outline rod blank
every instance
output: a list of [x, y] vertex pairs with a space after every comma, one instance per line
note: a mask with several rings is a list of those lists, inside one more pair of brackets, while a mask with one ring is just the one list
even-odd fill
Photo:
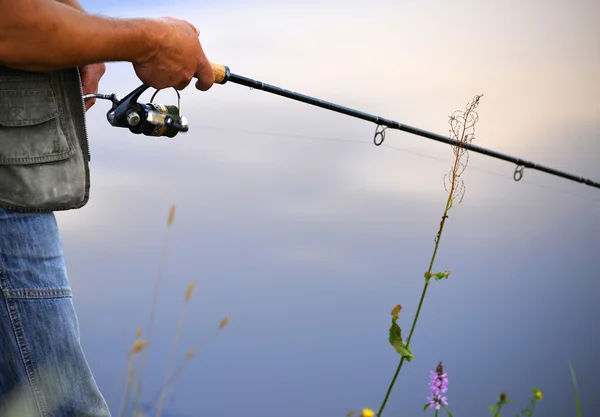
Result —
[[468, 143], [461, 143], [455, 139], [404, 124], [388, 119], [339, 105], [306, 95], [231, 73], [229, 68], [224, 65], [212, 63], [216, 83], [223, 84], [230, 82], [277, 95], [350, 116], [371, 122], [378, 125], [402, 131], [444, 143], [456, 146], [497, 159], [517, 164], [514, 177], [517, 181], [521, 179], [524, 168], [529, 168], [593, 187], [600, 188], [600, 182], [571, 174], [519, 158], [497, 152], [492, 150]]

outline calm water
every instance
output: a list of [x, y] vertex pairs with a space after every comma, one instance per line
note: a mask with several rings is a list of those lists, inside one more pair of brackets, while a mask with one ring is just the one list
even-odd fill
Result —
[[[199, 353], [181, 375], [167, 406], [168, 416], [256, 416], [267, 417], [344, 416], [347, 409], [378, 408], [400, 358], [386, 340], [393, 306], [403, 304], [400, 322], [406, 336], [418, 302], [445, 200], [442, 178], [450, 168], [452, 151], [446, 146], [406, 134], [388, 131], [384, 147], [372, 146], [374, 125], [228, 84], [202, 94], [186, 89], [181, 98], [192, 129], [174, 140], [155, 140], [108, 127], [104, 116], [109, 104], [99, 102], [88, 114], [92, 148], [92, 198], [85, 210], [58, 214], [86, 352], [99, 385], [109, 401], [138, 326], [146, 330], [171, 204], [178, 206], [169, 241], [144, 394], [148, 401], [161, 384], [187, 285], [193, 279], [197, 284], [186, 318], [177, 359], [206, 338], [226, 314], [230, 324]], [[470, 2], [360, 5], [323, 1], [317, 10], [282, 1], [276, 5], [203, 2], [168, 11], [199, 24], [210, 58], [230, 65], [235, 72], [444, 134], [448, 115], [482, 92], [476, 144], [600, 180], [598, 104], [600, 63], [598, 56], [597, 5], [583, 0], [576, 4], [554, 4], [544, 8], [544, 20], [532, 3], [492, 5]], [[517, 402], [505, 411], [512, 416], [527, 407], [533, 386], [545, 392], [535, 415], [557, 417], [576, 415], [567, 362], [572, 360], [585, 401], [598, 386], [600, 263], [600, 196], [598, 190], [527, 170], [521, 183], [512, 181], [514, 166], [472, 154], [466, 174], [466, 200], [450, 212], [434, 271], [451, 270], [450, 280], [432, 283], [411, 345], [416, 360], [405, 365], [383, 416], [420, 416], [428, 394], [428, 373], [442, 360], [450, 378], [448, 397], [454, 416], [483, 416], [502, 390]], [[139, 83], [128, 65], [110, 65], [100, 90], [124, 95]], [[121, 16], [140, 13], [115, 3], [86, 2], [92, 11]], [[169, 104], [176, 96], [166, 92], [157, 97]], [[163, 8], [147, 8], [149, 14], [160, 15]], [[119, 397], [110, 402], [118, 416]], [[597, 398], [589, 417], [600, 407]]]
[[[125, 354], [139, 325], [146, 328], [166, 230], [166, 220], [170, 204], [178, 205], [171, 231], [157, 314], [156, 340], [151, 347], [145, 392], [148, 398], [160, 387], [187, 284], [194, 279], [196, 288], [185, 323], [178, 360], [184, 357], [186, 349], [202, 342], [226, 314], [231, 322], [188, 366], [178, 382], [168, 411], [178, 416], [251, 414], [265, 416], [345, 415], [347, 408], [378, 407], [399, 359], [387, 341], [391, 307], [402, 303], [401, 324], [406, 335], [419, 298], [445, 198], [441, 182], [447, 163], [421, 158], [421, 170], [441, 173], [433, 185], [402, 166], [414, 157], [391, 151], [375, 154], [373, 147], [301, 142], [279, 142], [268, 136], [252, 138], [203, 133], [202, 140], [150, 144], [127, 156], [114, 153], [119, 139], [131, 150], [143, 142], [120, 133], [96, 145], [96, 161], [113, 160], [115, 164], [96, 167], [94, 195], [89, 207], [77, 213], [59, 214], [86, 351], [100, 386], [108, 398], [125, 363]], [[592, 393], [600, 366], [595, 352], [600, 338], [595, 328], [600, 315], [595, 307], [600, 287], [598, 280], [598, 196], [579, 186], [553, 185], [576, 194], [572, 197], [525, 183], [513, 184], [510, 174], [500, 178], [476, 171], [477, 167], [507, 168], [475, 157], [464, 203], [451, 211], [434, 270], [452, 270], [451, 279], [431, 285], [412, 344], [416, 359], [405, 366], [388, 406], [386, 415], [417, 415], [425, 402], [429, 370], [442, 360], [450, 377], [449, 402], [455, 415], [481, 415], [503, 389], [524, 409], [533, 386], [541, 387], [546, 397], [539, 406], [540, 415], [574, 415], [567, 361], [573, 361], [583, 394]], [[338, 165], [328, 166], [327, 158], [352, 160], [361, 150], [382, 169], [374, 177], [384, 183], [386, 167], [411, 181], [395, 195], [387, 190], [368, 191], [357, 182], [346, 180]], [[279, 155], [270, 163], [224, 161], [214, 156], [248, 142]], [[429, 191], [416, 193], [419, 184]]]

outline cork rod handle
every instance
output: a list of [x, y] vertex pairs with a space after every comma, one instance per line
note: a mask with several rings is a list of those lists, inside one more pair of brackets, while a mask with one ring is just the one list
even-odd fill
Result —
[[211, 64], [213, 72], [215, 79], [215, 83], [221, 84], [225, 84], [228, 81], [230, 74], [229, 68], [227, 66], [220, 64], [212, 63], [211, 61]]

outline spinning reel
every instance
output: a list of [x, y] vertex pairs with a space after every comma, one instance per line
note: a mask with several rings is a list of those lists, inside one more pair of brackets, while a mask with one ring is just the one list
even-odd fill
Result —
[[103, 99], [111, 101], [113, 105], [107, 113], [107, 120], [112, 126], [117, 127], [128, 128], [132, 133], [158, 137], [165, 136], [172, 138], [180, 132], [187, 132], [189, 129], [187, 119], [181, 115], [180, 94], [176, 89], [178, 100], [178, 106], [153, 103], [154, 98], [160, 90], [157, 90], [153, 95], [149, 103], [141, 103], [137, 101], [142, 94], [150, 87], [144, 84], [131, 92], [121, 100], [118, 95], [114, 93], [109, 95], [99, 93], [84, 95], [82, 99], [86, 100], [94, 98]]

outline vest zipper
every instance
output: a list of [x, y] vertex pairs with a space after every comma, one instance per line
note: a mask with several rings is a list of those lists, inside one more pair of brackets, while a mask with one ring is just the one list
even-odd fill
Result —
[[84, 152], [86, 153], [88, 162], [92, 161], [91, 160], [91, 154], [89, 144], [89, 139], [88, 135], [86, 119], [85, 102], [83, 95], [84, 95], [82, 85], [82, 80], [79, 68], [77, 68], [77, 73], [79, 82], [78, 83], [80, 92], [80, 96], [82, 107], [83, 115], [82, 122], [84, 130]]

